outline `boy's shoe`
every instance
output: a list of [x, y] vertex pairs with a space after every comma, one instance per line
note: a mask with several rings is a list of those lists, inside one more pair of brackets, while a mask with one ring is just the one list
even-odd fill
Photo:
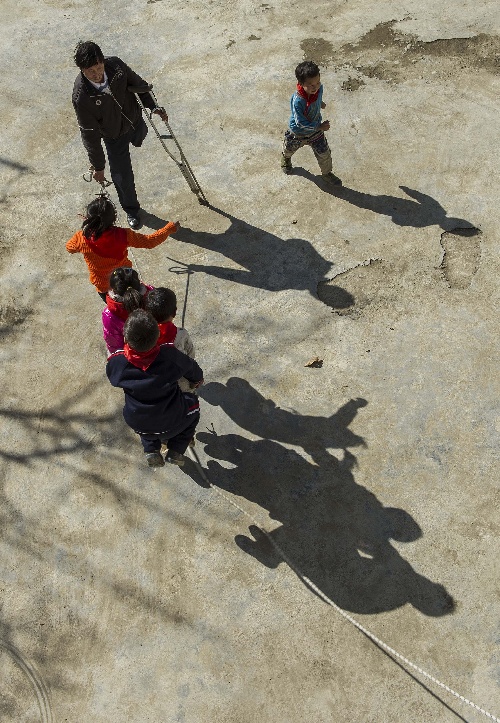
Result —
[[185, 462], [184, 456], [178, 452], [173, 450], [168, 450], [165, 460], [166, 462], [180, 466], [184, 466]]
[[322, 178], [333, 185], [338, 186], [342, 186], [342, 182], [341, 179], [336, 176], [331, 172], [322, 175]]
[[291, 159], [286, 157], [282, 155], [281, 162], [281, 168], [284, 173], [288, 175], [292, 174], [293, 170], [293, 165], [292, 167]]
[[150, 453], [146, 453], [146, 460], [149, 467], [155, 467], [164, 466], [165, 462], [160, 452], [154, 452]]

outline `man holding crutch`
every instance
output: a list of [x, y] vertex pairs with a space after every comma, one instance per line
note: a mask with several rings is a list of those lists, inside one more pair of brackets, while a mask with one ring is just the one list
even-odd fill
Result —
[[[102, 139], [106, 148], [112, 180], [116, 188], [120, 204], [126, 213], [129, 226], [134, 230], [141, 226], [139, 215], [140, 205], [137, 197], [130, 155], [130, 144], [140, 148], [148, 130], [135, 94], [126, 89], [130, 86], [139, 87], [147, 85], [145, 81], [133, 71], [118, 57], [105, 58], [99, 46], [91, 41], [79, 42], [75, 49], [74, 60], [81, 71], [74, 84], [72, 101], [80, 128], [83, 144], [87, 152], [95, 180], [103, 185], [105, 178], [105, 158], [101, 143]], [[165, 121], [169, 121], [165, 109], [158, 107], [151, 93], [142, 93], [140, 97], [145, 107], [158, 114]]]

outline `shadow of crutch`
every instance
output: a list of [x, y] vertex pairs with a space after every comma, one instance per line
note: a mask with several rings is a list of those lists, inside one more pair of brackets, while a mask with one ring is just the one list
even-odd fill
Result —
[[174, 262], [180, 266], [175, 266], [169, 267], [168, 271], [177, 275], [187, 275], [185, 293], [181, 321], [181, 328], [185, 328], [185, 317], [186, 313], [189, 290], [190, 282], [190, 276], [195, 273], [195, 272], [188, 267], [190, 266], [182, 262], [167, 256], [168, 259]]

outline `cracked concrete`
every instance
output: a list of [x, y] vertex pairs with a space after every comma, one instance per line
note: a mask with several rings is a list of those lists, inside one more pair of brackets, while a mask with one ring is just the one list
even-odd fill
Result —
[[[197, 446], [205, 471], [228, 495], [262, 523], [291, 559], [337, 603], [397, 650], [496, 715], [500, 713], [498, 639], [498, 225], [498, 60], [500, 21], [496, 0], [457, 3], [423, 0], [416, 8], [398, 0], [313, 3], [143, 0], [14, 2], [5, 0], [3, 20], [2, 125], [5, 141], [0, 162], [0, 322], [2, 373], [1, 505], [0, 714], [2, 721], [65, 721], [69, 723], [249, 723], [255, 721], [380, 723], [482, 721], [481, 715], [439, 690], [419, 684], [307, 589], [243, 515], [206, 488], [194, 465], [152, 471], [143, 464], [139, 443], [121, 419], [122, 396], [105, 379], [100, 320], [101, 302], [89, 285], [82, 259], [65, 254], [64, 243], [80, 225], [79, 214], [96, 191], [80, 179], [87, 166], [70, 101], [75, 72], [70, 55], [78, 38], [93, 38], [152, 82], [212, 207], [203, 209], [151, 134], [132, 156], [147, 228], [178, 217], [183, 228], [158, 249], [134, 253], [143, 280], [175, 289], [206, 376]], [[295, 83], [293, 68], [307, 54], [321, 64], [335, 171], [345, 184], [337, 193], [324, 188], [309, 148], [297, 152], [291, 177], [279, 171], [280, 144]], [[320, 369], [303, 366], [315, 356], [324, 361]]]

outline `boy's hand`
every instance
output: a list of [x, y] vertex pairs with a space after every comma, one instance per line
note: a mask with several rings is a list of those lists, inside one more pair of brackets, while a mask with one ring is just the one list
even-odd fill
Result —
[[325, 104], [322, 100], [321, 105], [321, 109], [325, 109], [326, 107], [326, 102]]
[[175, 227], [174, 233], [178, 232], [180, 228], [181, 225], [179, 221], [176, 221], [172, 223], [174, 223]]
[[322, 122], [319, 127], [321, 130], [326, 131], [330, 130], [330, 124], [329, 120], [326, 120]]

